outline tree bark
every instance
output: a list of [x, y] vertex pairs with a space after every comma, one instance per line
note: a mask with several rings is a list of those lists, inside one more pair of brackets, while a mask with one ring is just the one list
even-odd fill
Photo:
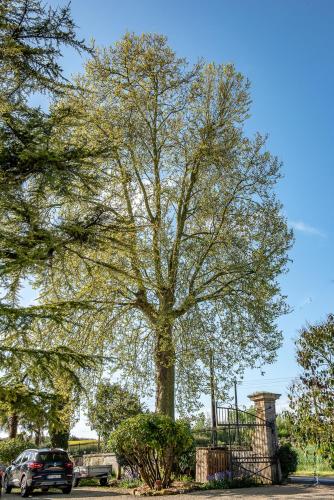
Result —
[[174, 402], [175, 396], [175, 352], [172, 335], [172, 325], [166, 323], [160, 328], [158, 328], [157, 332], [155, 356], [156, 372], [156, 412], [170, 416], [174, 421], [175, 417], [175, 406]]
[[18, 416], [16, 413], [12, 413], [8, 418], [8, 426], [9, 438], [12, 439], [17, 437], [18, 425]]
[[39, 446], [41, 442], [41, 429], [39, 428], [35, 430], [35, 445], [39, 447]]
[[51, 444], [52, 447], [57, 448], [61, 448], [67, 450], [68, 448], [68, 443], [70, 434], [70, 430], [51, 430], [50, 428], [49, 432]]

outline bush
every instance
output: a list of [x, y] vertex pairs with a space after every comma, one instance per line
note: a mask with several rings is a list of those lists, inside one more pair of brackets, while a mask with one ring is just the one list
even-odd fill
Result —
[[168, 416], [157, 414], [141, 414], [123, 421], [111, 435], [110, 440], [110, 445], [113, 451], [118, 455], [122, 455], [133, 467], [138, 469], [142, 478], [150, 488], [156, 487], [156, 481], [161, 481], [161, 488], [168, 487], [170, 483], [173, 464], [185, 451], [191, 447], [193, 440], [189, 424], [181, 420], [175, 422]]
[[7, 439], [0, 441], [0, 462], [9, 465], [20, 453], [26, 449], [31, 448], [35, 448], [35, 444], [27, 441], [25, 441], [22, 437], [18, 437], [13, 439]]
[[235, 478], [233, 479], [231, 476], [231, 471], [223, 472], [214, 474], [210, 477], [207, 483], [203, 483], [199, 488], [203, 490], [222, 489], [247, 488], [248, 487], [258, 486], [259, 485], [254, 478], [248, 476]]
[[292, 448], [291, 443], [287, 443], [280, 446], [278, 450], [278, 457], [280, 462], [282, 474], [282, 479], [284, 480], [288, 478], [289, 474], [297, 470], [298, 462], [298, 454], [296, 450]]

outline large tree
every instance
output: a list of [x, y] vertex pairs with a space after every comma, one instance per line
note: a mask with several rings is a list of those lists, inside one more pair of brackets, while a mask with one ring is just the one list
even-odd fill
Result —
[[289, 395], [290, 403], [290, 411], [288, 415], [295, 441], [302, 445], [311, 444], [315, 445], [318, 451], [330, 459], [334, 464], [334, 315], [329, 315], [326, 321], [318, 324], [308, 325], [302, 329], [296, 343], [297, 347], [297, 361], [303, 372], [291, 387]]
[[[276, 318], [287, 310], [277, 279], [285, 271], [291, 236], [273, 188], [280, 177], [280, 162], [265, 149], [265, 137], [247, 138], [243, 128], [249, 112], [250, 98], [248, 81], [231, 65], [197, 64], [189, 70], [185, 61], [176, 57], [163, 36], [128, 34], [112, 47], [100, 50], [86, 65], [86, 72], [77, 79], [78, 90], [68, 92], [67, 98], [57, 102], [56, 110], [73, 109], [63, 136], [77, 147], [86, 144], [104, 148], [104, 154], [93, 165], [101, 187], [77, 201], [63, 206], [57, 215], [71, 228], [79, 227], [81, 240], [70, 241], [53, 254], [52, 265], [43, 277], [45, 290], [50, 298], [53, 289], [53, 300], [81, 301], [95, 307], [95, 313], [73, 317], [80, 336], [109, 348], [121, 359], [118, 368], [129, 374], [151, 377], [153, 370], [156, 388], [156, 410], [174, 417], [175, 386], [183, 377], [205, 389], [201, 375], [209, 363], [208, 351], [212, 349], [223, 353], [221, 359], [226, 361], [236, 353], [251, 363], [271, 360], [282, 339], [276, 325]], [[85, 228], [81, 221], [95, 218], [94, 222]]]
[[[0, 247], [0, 362], [2, 367], [10, 367], [15, 356], [25, 363], [34, 351], [35, 360], [43, 358], [43, 351], [27, 348], [29, 340], [29, 330], [36, 317], [54, 317], [59, 311], [20, 306], [20, 290], [34, 274], [45, 267], [55, 248], [61, 241], [72, 237], [58, 227], [57, 220], [52, 217], [52, 209], [60, 204], [80, 186], [82, 193], [87, 182], [92, 185], [94, 179], [85, 175], [85, 162], [90, 164], [92, 149], [77, 149], [57, 140], [56, 130], [61, 126], [64, 115], [41, 110], [31, 105], [31, 97], [47, 93], [48, 97], [61, 94], [72, 85], [64, 78], [59, 61], [63, 47], [71, 47], [80, 52], [89, 49], [77, 37], [74, 23], [68, 6], [57, 8], [48, 7], [39, 0], [3, 0], [0, 5]], [[64, 355], [53, 348], [54, 358]], [[44, 352], [45, 361], [51, 358]], [[77, 169], [80, 161], [80, 175]]]

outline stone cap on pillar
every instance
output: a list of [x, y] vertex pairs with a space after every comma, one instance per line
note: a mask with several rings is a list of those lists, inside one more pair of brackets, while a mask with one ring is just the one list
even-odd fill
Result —
[[261, 391], [257, 391], [259, 392], [254, 392], [253, 394], [246, 396], [250, 399], [256, 403], [257, 402], [263, 401], [267, 402], [271, 402], [275, 401], [280, 398], [281, 394], [278, 394], [269, 392]]

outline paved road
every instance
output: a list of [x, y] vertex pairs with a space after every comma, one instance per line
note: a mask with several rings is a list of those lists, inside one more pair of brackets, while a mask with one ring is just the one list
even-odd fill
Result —
[[[237, 499], [250, 500], [279, 500], [287, 498], [301, 500], [334, 500], [334, 487], [326, 486], [320, 486], [314, 487], [307, 485], [294, 485], [274, 486], [226, 490], [215, 490], [200, 492], [195, 492], [187, 495], [169, 496], [159, 497], [163, 499], [186, 500], [196, 500], [229, 499], [233, 500]], [[65, 495], [59, 492], [43, 493], [36, 491], [31, 499], [42, 500], [49, 500], [86, 498], [86, 500], [92, 500], [96, 499], [103, 500], [111, 500], [119, 498], [121, 500], [134, 500], [134, 498], [141, 498], [121, 493], [115, 489], [111, 489], [94, 487], [82, 487], [74, 489], [70, 495]], [[19, 493], [14, 493], [2, 496], [2, 500], [17, 500], [20, 498]]]
[[[300, 484], [313, 484], [315, 483], [315, 479], [314, 477], [306, 476], [292, 476], [289, 478], [291, 483]], [[321, 477], [321, 475], [318, 479], [319, 484], [324, 485], [330, 486], [334, 486], [334, 477]]]

